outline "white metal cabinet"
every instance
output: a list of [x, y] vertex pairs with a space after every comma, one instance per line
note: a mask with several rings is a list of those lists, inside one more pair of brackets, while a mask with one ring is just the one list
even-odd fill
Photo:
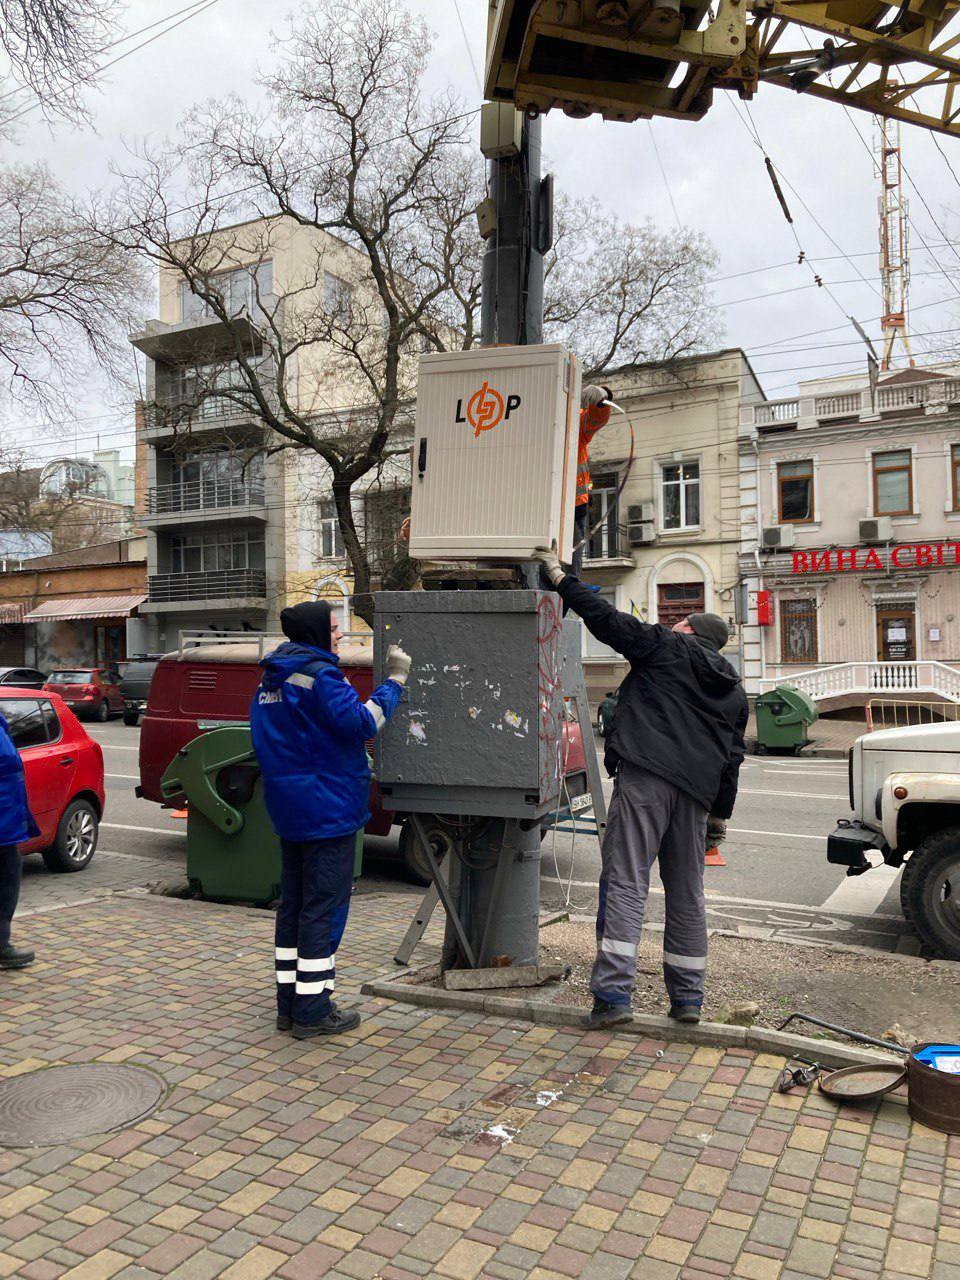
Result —
[[557, 343], [534, 346], [497, 347], [426, 355], [420, 361], [412, 483], [410, 554], [419, 559], [528, 560], [535, 548], [556, 543], [561, 560], [570, 561], [572, 554], [579, 424], [580, 372], [573, 354]]

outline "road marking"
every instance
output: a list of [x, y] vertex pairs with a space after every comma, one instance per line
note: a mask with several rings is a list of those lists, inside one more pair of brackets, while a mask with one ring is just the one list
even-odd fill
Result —
[[173, 828], [169, 829], [153, 828], [136, 825], [105, 822], [100, 824], [101, 828], [117, 830], [132, 831], [144, 834], [155, 834], [177, 836], [175, 837], [186, 838], [186, 831]]
[[105, 749], [114, 750], [130, 751], [139, 752], [139, 746], [133, 746], [114, 744], [98, 738], [93, 735], [89, 735]]
[[131, 780], [140, 781], [140, 775], [131, 775], [112, 773], [105, 773], [104, 777], [109, 778]]
[[770, 836], [787, 839], [794, 839], [815, 840], [821, 843], [825, 840], [825, 836], [796, 833], [789, 833], [765, 830], [751, 829], [741, 829], [727, 827], [727, 834], [744, 834]]
[[[794, 769], [785, 769], [781, 770], [763, 770], [763, 772], [767, 772], [772, 776], [780, 776], [786, 774], [804, 776], [810, 778], [812, 773], [808, 770]], [[835, 773], [829, 773], [823, 771], [812, 775], [818, 778], [824, 778], [830, 780], [845, 776], [846, 771], [838, 771]]]
[[855, 912], [859, 914], [874, 914], [886, 897], [891, 887], [898, 878], [901, 868], [888, 866], [881, 863], [868, 872], [854, 877], [847, 876], [823, 904], [822, 909], [831, 912]]
[[849, 797], [843, 793], [837, 794], [829, 793], [810, 793], [786, 791], [781, 791], [770, 789], [740, 787], [737, 794], [765, 795], [776, 796], [782, 799], [807, 798], [833, 801], [838, 800], [849, 801]]
[[[903, 917], [896, 913], [866, 912], [858, 910], [826, 911], [824, 907], [807, 904], [755, 899], [731, 896], [708, 892], [704, 895], [708, 903], [773, 908], [783, 910], [797, 911], [819, 915], [827, 914], [896, 920], [902, 921]], [[540, 879], [565, 886], [597, 890], [597, 881], [571, 881], [553, 876], [542, 875]], [[649, 893], [660, 897], [665, 896], [662, 887], [651, 886]]]
[[112, 857], [140, 861], [169, 863], [170, 860], [168, 855], [140, 855], [132, 853], [109, 850], [97, 849], [95, 856], [104, 857]]

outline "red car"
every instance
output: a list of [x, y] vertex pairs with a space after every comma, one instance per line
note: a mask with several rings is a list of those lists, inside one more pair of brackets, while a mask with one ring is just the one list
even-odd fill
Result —
[[4, 687], [0, 692], [0, 709], [23, 761], [29, 806], [42, 834], [19, 847], [22, 855], [40, 851], [49, 870], [67, 873], [84, 869], [95, 855], [105, 799], [103, 754], [100, 745], [90, 738], [74, 714], [57, 694], [45, 691]]
[[80, 716], [104, 722], [113, 714], [122, 714], [126, 706], [120, 689], [118, 673], [108, 668], [97, 667], [80, 669], [76, 668], [50, 671], [42, 691], [58, 694], [70, 709]]

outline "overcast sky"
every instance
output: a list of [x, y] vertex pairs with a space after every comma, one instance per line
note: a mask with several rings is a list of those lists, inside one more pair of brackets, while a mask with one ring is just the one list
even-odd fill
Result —
[[[717, 280], [713, 295], [722, 316], [726, 344], [745, 347], [770, 398], [790, 395], [798, 379], [862, 367], [864, 350], [842, 312], [856, 316], [875, 338], [879, 331], [877, 184], [870, 157], [853, 125], [870, 145], [875, 129], [872, 117], [771, 86], [764, 88], [749, 107], [754, 126], [777, 167], [794, 189], [786, 191], [801, 243], [840, 305], [811, 283], [810, 269], [797, 264], [797, 244], [771, 189], [760, 153], [743, 120], [745, 105], [720, 92], [708, 117], [696, 124], [659, 120], [631, 125], [573, 121], [553, 112], [544, 118], [544, 149], [559, 186], [573, 195], [595, 193], [620, 216], [671, 225], [675, 217], [713, 240], [721, 260]], [[269, 65], [271, 30], [282, 32], [287, 23], [280, 10], [263, 0], [214, 0], [210, 7], [108, 70], [90, 99], [94, 129], [50, 128], [36, 111], [22, 120], [18, 154], [44, 158], [58, 177], [77, 191], [108, 183], [110, 161], [123, 155], [124, 142], [170, 134], [193, 103], [232, 91], [253, 93], [257, 68]], [[960, 249], [944, 243], [944, 236], [956, 238], [960, 185], [926, 131], [904, 125], [904, 166], [929, 207], [908, 187], [911, 204], [914, 331], [918, 357], [929, 359], [952, 355], [954, 334], [937, 332], [960, 327], [960, 286], [944, 273], [960, 278]], [[460, 27], [454, 0], [410, 0], [411, 7], [425, 16], [436, 36], [431, 89], [452, 84], [471, 107], [480, 101], [476, 70], [482, 67], [487, 0], [458, 0], [467, 35]], [[131, 410], [107, 402], [110, 393], [97, 389], [84, 393], [76, 435], [81, 453], [95, 446], [128, 442]], [[122, 19], [127, 32], [139, 30], [183, 8], [188, 0], [129, 0]], [[945, 136], [938, 141], [960, 175], [960, 145]], [[811, 330], [823, 333], [784, 344], [782, 340]], [[111, 57], [149, 37], [151, 31], [112, 52]], [[654, 138], [665, 169], [666, 184], [657, 161]]]

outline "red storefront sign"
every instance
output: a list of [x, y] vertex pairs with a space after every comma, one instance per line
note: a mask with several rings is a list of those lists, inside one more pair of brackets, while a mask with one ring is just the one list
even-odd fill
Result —
[[[793, 552], [792, 569], [793, 574], [887, 571], [887, 567], [876, 548], [834, 548]], [[898, 544], [891, 549], [889, 568], [904, 570], [936, 568], [960, 567], [960, 543], [948, 542], [928, 544]]]

